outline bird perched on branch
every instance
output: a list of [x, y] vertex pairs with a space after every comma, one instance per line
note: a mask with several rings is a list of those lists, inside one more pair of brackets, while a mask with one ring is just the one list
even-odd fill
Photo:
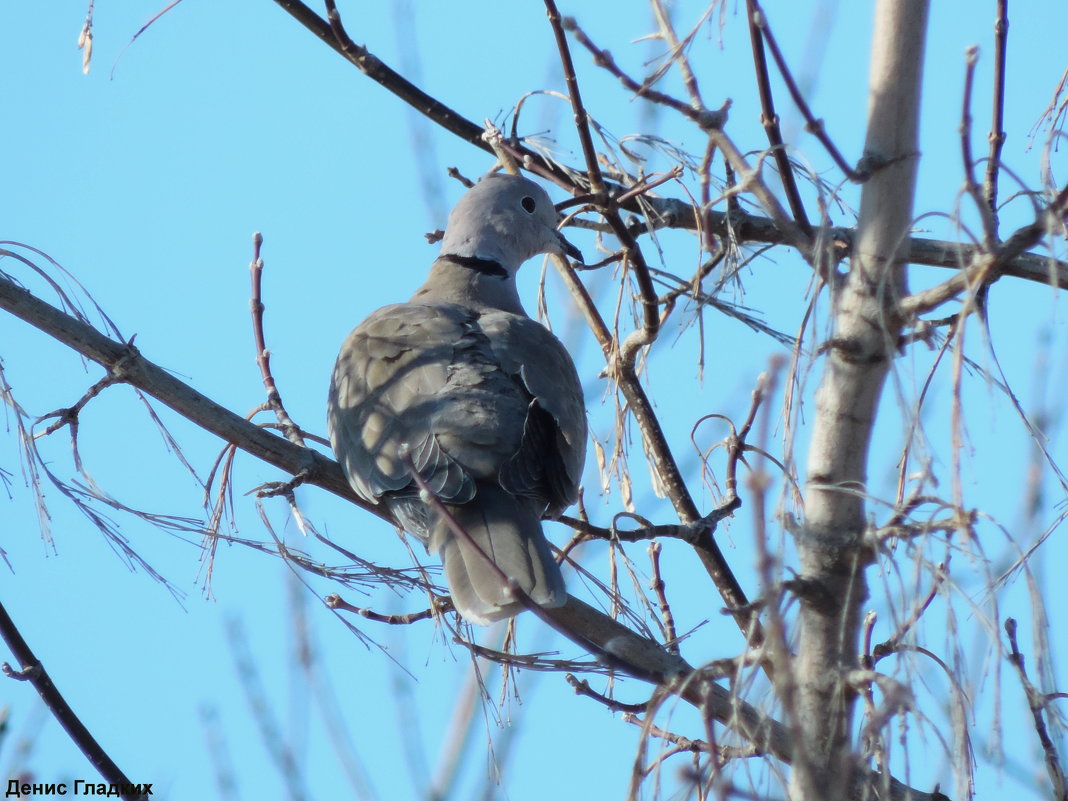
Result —
[[407, 303], [386, 306], [372, 313], [343, 343], [333, 374], [328, 401], [328, 424], [332, 447], [353, 489], [365, 500], [385, 503], [399, 524], [441, 557], [454, 606], [467, 621], [481, 625], [517, 614], [526, 607], [513, 585], [536, 604], [552, 608], [567, 601], [563, 578], [540, 526], [543, 514], [560, 512], [576, 500], [584, 460], [587, 426], [580, 383], [572, 360], [558, 338], [523, 312], [514, 277], [522, 263], [540, 253], [582, 255], [556, 231], [557, 213], [545, 190], [528, 179], [510, 175], [488, 175], [463, 196], [449, 217], [440, 252], [425, 283]]

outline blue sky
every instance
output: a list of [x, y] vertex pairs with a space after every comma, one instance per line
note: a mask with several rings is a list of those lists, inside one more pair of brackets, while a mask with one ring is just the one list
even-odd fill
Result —
[[[0, 237], [38, 247], [68, 269], [145, 354], [220, 403], [244, 414], [263, 400], [247, 312], [252, 233], [263, 232], [268, 341], [283, 398], [297, 422], [322, 434], [327, 380], [340, 341], [371, 309], [409, 296], [434, 255], [422, 234], [440, 226], [461, 188], [443, 175], [451, 165], [473, 178], [491, 166], [483, 153], [417, 121], [413, 113], [321, 44], [271, 2], [224, 4], [185, 0], [127, 48], [130, 38], [160, 7], [151, 3], [96, 4], [93, 69], [83, 76], [76, 42], [85, 3], [5, 4], [0, 10], [0, 88], [6, 103]], [[13, 475], [10, 501], [0, 493], [0, 545], [11, 568], [0, 577], [0, 597], [68, 699], [130, 777], [177, 799], [219, 796], [214, 770], [228, 762], [239, 799], [288, 797], [243, 693], [231, 643], [239, 626], [278, 724], [302, 767], [306, 797], [360, 797], [338, 760], [309, 678], [294, 664], [295, 630], [307, 631], [334, 697], [328, 706], [344, 721], [375, 798], [411, 797], [436, 770], [457, 701], [471, 680], [470, 658], [427, 623], [403, 629], [355, 623], [389, 652], [367, 646], [336, 620], [279, 560], [239, 546], [220, 546], [208, 599], [198, 549], [135, 518], [113, 513], [135, 549], [181, 592], [180, 599], [140, 570], [130, 570], [97, 531], [53, 490], [47, 490], [54, 545], [42, 541], [8, 412], [0, 466]], [[529, 89], [565, 89], [541, 4], [413, 2], [341, 5], [352, 37], [470, 119], [500, 120]], [[524, 673], [520, 699], [477, 713], [456, 797], [471, 797], [486, 779], [488, 735], [503, 773], [498, 797], [524, 801], [565, 785], [564, 797], [624, 797], [639, 730], [573, 693], [560, 676]], [[697, 329], [667, 329], [649, 357], [654, 398], [689, 475], [698, 475], [689, 436], [693, 420], [712, 411], [742, 419], [755, 378], [783, 348], [722, 315], [704, 315], [704, 382], [696, 378]], [[917, 214], [954, 211], [961, 183], [958, 127], [965, 46], [981, 44], [974, 149], [985, 153], [993, 4], [958, 1], [935, 4], [928, 50]], [[849, 159], [862, 147], [870, 16], [869, 3], [766, 3], [769, 17], [819, 116]], [[91, 477], [127, 506], [197, 517], [203, 491], [171, 455], [131, 391], [114, 386], [92, 402], [81, 420], [80, 447]], [[1003, 529], [1026, 545], [1036, 533], [1019, 511], [1031, 453], [1015, 412], [991, 382], [969, 377], [963, 475], [966, 499], [991, 515], [980, 528], [994, 574], [1012, 558]], [[1065, 305], [1045, 287], [1003, 281], [992, 292], [992, 340], [1023, 408], [1056, 411], [1067, 389]], [[1034, 186], [1043, 142], [1026, 139], [1065, 67], [1059, 37], [1068, 9], [1052, 0], [1013, 7], [1005, 162]], [[14, 319], [0, 315], [0, 356], [16, 397], [32, 417], [74, 402], [101, 372]], [[745, 150], [764, 148], [743, 21], [732, 5], [698, 36], [693, 55], [707, 104], [734, 100], [728, 131]], [[990, 799], [1011, 788], [1033, 798], [1038, 758], [1013, 677], [1000, 679], [971, 634], [962, 650], [984, 704], [972, 730], [984, 742], [1001, 702], [1009, 751], [1004, 770], [984, 769], [978, 795]], [[0, 745], [0, 769], [28, 765], [41, 782], [96, 778], [24, 685], [0, 681], [0, 705], [11, 709], [10, 730]], [[742, 646], [736, 631], [718, 616], [711, 586], [676, 543], [666, 543], [667, 581], [679, 594], [680, 631], [710, 619], [691, 640], [687, 657], [699, 661], [733, 655]], [[574, 48], [588, 109], [616, 136], [649, 131], [699, 153], [699, 133], [631, 99]], [[810, 272], [797, 255], [781, 251], [753, 262], [737, 300], [761, 311], [771, 326], [792, 333], [799, 327]], [[365, 557], [404, 567], [411, 560], [390, 527], [313, 488], [300, 492], [301, 507], [323, 532]], [[642, 37], [653, 27], [645, 5], [597, 2], [562, 6], [636, 75], [657, 48]], [[553, 324], [581, 364], [594, 433], [606, 438], [612, 419], [596, 346], [551, 275], [547, 296]], [[889, 496], [904, 423], [896, 392], [913, 398], [931, 356], [921, 350], [901, 360], [873, 453], [872, 492]], [[247, 456], [234, 471], [239, 535], [267, 539], [249, 490], [281, 475]], [[562, 103], [537, 98], [523, 120], [526, 133], [554, 132], [564, 161], [579, 163]], [[925, 412], [937, 470], [948, 475], [949, 372], [942, 371]], [[755, 595], [751, 514], [746, 508], [721, 535], [745, 587]], [[1064, 637], [1064, 588], [1044, 574], [1065, 552], [1055, 535], [1032, 565], [1051, 608], [1054, 645]], [[204, 475], [222, 444], [161, 407], [188, 460]], [[789, 143], [833, 184], [840, 181], [781, 93], [777, 99]], [[963, 572], [956, 610], [961, 629], [981, 631], [983, 568]], [[685, 275], [699, 257], [688, 234], [663, 235], [665, 264]], [[301, 537], [280, 502], [264, 505], [275, 530], [324, 561], [337, 557]], [[999, 595], [1000, 613], [1020, 618], [1029, 648], [1032, 613], [1023, 581]], [[602, 524], [621, 508], [617, 486], [601, 501], [592, 456], [586, 482], [591, 513]], [[413, 611], [422, 601], [376, 588], [367, 599], [343, 590], [349, 600], [385, 611]], [[934, 736], [912, 761], [913, 775], [949, 782]], [[574, 647], [523, 620], [522, 647], [580, 656]], [[68, 439], [61, 433], [40, 446], [57, 474], [73, 478]], [[636, 468], [636, 507], [658, 522], [672, 517]], [[917, 223], [933, 237], [957, 238], [954, 222], [935, 215]], [[704, 736], [681, 707], [661, 720], [692, 736]], [[923, 668], [927, 704], [946, 696], [942, 677]], [[533, 311], [539, 268], [532, 263], [521, 276], [528, 309]], [[605, 310], [615, 302], [609, 276], [589, 277]], [[1056, 486], [1049, 484], [1038, 528], [1056, 518]], [[1028, 221], [1024, 202], [1005, 211], [1005, 231]], [[1050, 449], [1065, 460], [1064, 431], [1055, 414]], [[0, 265], [46, 297], [42, 284], [7, 260]], [[634, 681], [621, 683], [621, 698], [643, 701], [648, 690]], [[969, 355], [992, 367], [977, 327]], [[946, 277], [945, 271], [916, 270], [914, 286]], [[587, 566], [604, 576], [605, 552], [593, 548]], [[678, 8], [680, 29], [697, 17], [698, 7]], [[682, 764], [676, 757], [663, 774], [669, 788]], [[577, 244], [593, 256], [594, 239], [576, 233]], [[887, 603], [875, 577], [872, 607]], [[858, 191], [845, 186], [843, 199], [855, 208]], [[208, 717], [225, 745], [210, 744]], [[834, 209], [834, 223], [850, 224], [849, 212]], [[935, 628], [928, 644], [947, 646]], [[437, 186], [425, 191], [427, 164]], [[338, 588], [315, 583], [319, 597]], [[630, 551], [644, 569], [644, 549]], [[694, 592], [709, 602], [683, 603]]]

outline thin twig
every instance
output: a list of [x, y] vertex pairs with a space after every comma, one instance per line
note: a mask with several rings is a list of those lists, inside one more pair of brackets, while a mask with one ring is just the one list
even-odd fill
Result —
[[375, 612], [369, 608], [355, 606], [345, 601], [338, 593], [331, 593], [323, 599], [327, 607], [336, 610], [340, 609], [357, 614], [367, 619], [392, 625], [409, 625], [416, 622], [432, 618], [452, 610], [451, 600], [445, 598], [436, 599], [435, 606], [419, 612], [396, 615], [387, 615]]
[[[700, 29], [708, 11], [706, 11], [688, 35], [681, 42], [675, 32], [669, 13], [660, 0], [650, 0], [660, 31], [660, 37], [666, 41], [671, 53], [670, 57], [658, 71], [658, 75], [664, 73], [673, 64], [677, 67], [692, 104], [697, 108], [704, 105], [695, 75], [686, 55], [686, 50], [696, 32]], [[650, 80], [658, 80], [655, 75]]]
[[997, 246], [992, 212], [984, 201], [981, 190], [975, 178], [974, 171], [975, 166], [971, 146], [971, 107], [975, 73], [978, 56], [978, 47], [972, 46], [966, 49], [966, 68], [964, 89], [962, 95], [962, 105], [960, 130], [962, 157], [966, 191], [978, 208], [984, 230], [983, 245], [989, 251], [993, 251]]
[[254, 251], [253, 260], [250, 265], [251, 283], [251, 292], [250, 307], [253, 325], [253, 332], [256, 349], [256, 360], [260, 370], [267, 397], [267, 404], [275, 414], [285, 436], [296, 445], [305, 447], [300, 427], [295, 424], [285, 408], [270, 366], [271, 353], [267, 347], [264, 329], [264, 314], [265, 306], [262, 300], [262, 276], [264, 264], [260, 254], [263, 241], [262, 233], [256, 232], [253, 238]]
[[564, 678], [570, 686], [574, 689], [576, 694], [590, 698], [600, 703], [610, 710], [621, 712], [644, 713], [649, 709], [649, 702], [629, 704], [621, 702], [593, 690], [586, 679], [579, 679], [571, 673], [566, 673]]
[[1017, 624], [1015, 619], [1009, 617], [1004, 623], [1010, 646], [1009, 662], [1016, 668], [1026, 696], [1028, 705], [1032, 714], [1035, 730], [1039, 738], [1045, 757], [1047, 771], [1053, 785], [1053, 797], [1057, 799], [1068, 799], [1068, 784], [1056, 746], [1048, 731], [1043, 713], [1046, 705], [1045, 695], [1037, 690], [1026, 674], [1024, 658], [1018, 647], [1017, 638]]
[[723, 131], [730, 103], [729, 99], [720, 109], [713, 111], [703, 107], [694, 106], [651, 89], [646, 84], [640, 84], [621, 70], [608, 52], [597, 47], [572, 19], [566, 19], [563, 24], [594, 57], [595, 63], [609, 71], [628, 89], [652, 101], [668, 106], [694, 122], [700, 127], [738, 173], [741, 179], [739, 191], [750, 191], [770, 215], [786, 240], [798, 249], [807, 258], [811, 258], [812, 239], [792, 218], [782, 207], [775, 195], [764, 184], [757, 169], [751, 168], [743, 154]]
[[998, 183], [1001, 164], [1001, 155], [1006, 136], [1003, 126], [1007, 51], [1007, 40], [1009, 28], [1008, 9], [1008, 0], [998, 0], [994, 34], [995, 43], [992, 115], [991, 129], [988, 136], [990, 145], [983, 192], [987, 207], [992, 217], [995, 235], [998, 228]]
[[[985, 282], [1007, 274], [1006, 265], [1026, 251], [1039, 243], [1068, 212], [1068, 187], [1064, 187], [1047, 207], [1040, 209], [1034, 222], [1018, 229], [992, 253], [976, 247], [970, 251], [972, 260], [965, 268], [943, 283], [903, 298], [899, 304], [899, 312], [904, 320], [911, 319], [934, 309], [970, 287], [978, 288]], [[1054, 265], [1047, 265], [1047, 284], [1055, 281], [1059, 287], [1062, 281], [1050, 273]], [[1068, 279], [1064, 283], [1068, 289]]]
[[563, 659], [551, 659], [543, 654], [519, 654], [486, 647], [460, 637], [454, 637], [453, 642], [466, 648], [475, 656], [503, 666], [514, 667], [546, 672], [577, 671], [603, 673], [607, 670], [602, 664]]
[[[696, 740], [662, 729], [649, 721], [641, 719], [631, 712], [626, 712], [622, 717], [623, 721], [641, 726], [647, 735], [670, 742], [679, 750], [698, 753], [712, 753], [712, 749], [709, 744], [701, 740]], [[752, 756], [762, 756], [763, 754], [751, 749], [745, 749]]]
[[586, 171], [595, 205], [619, 241], [625, 263], [632, 267], [640, 294], [643, 312], [643, 327], [629, 336], [619, 349], [619, 358], [632, 365], [640, 349], [654, 343], [659, 331], [660, 317], [656, 294], [644, 255], [633, 235], [606, 194], [599, 163], [590, 132], [586, 113], [566, 36], [566, 23], [561, 19], [554, 0], [544, 0], [550, 25], [554, 34], [574, 114], [575, 123], [586, 163]]
[[908, 619], [901, 623], [891, 637], [869, 649], [865, 649], [865, 653], [870, 654], [872, 664], [876, 663], [884, 657], [897, 651], [905, 637], [931, 604], [948, 575], [944, 564], [939, 564], [935, 573], [935, 579], [925, 599], [915, 606]]
[[647, 84], [639, 83], [624, 72], [617, 64], [609, 51], [598, 48], [579, 26], [573, 18], [565, 18], [562, 23], [564, 28], [573, 34], [578, 42], [590, 52], [594, 59], [594, 63], [610, 72], [631, 92], [650, 101], [672, 109], [694, 122], [704, 130], [721, 127], [725, 123], [730, 105], [729, 99], [719, 110], [710, 110], [704, 107], [695, 108], [688, 103], [653, 89]]
[[91, 386], [73, 406], [57, 410], [40, 416], [36, 422], [40, 423], [49, 418], [57, 418], [42, 431], [34, 433], [35, 438], [48, 436], [67, 424], [72, 430], [72, 439], [76, 439], [79, 418], [79, 414], [86, 404], [106, 388], [121, 381], [114, 373], [109, 371], [104, 377]]
[[597, 526], [584, 519], [563, 514], [550, 518], [571, 527], [585, 538], [624, 542], [637, 542], [661, 538], [677, 539], [693, 544], [701, 539], [709, 530], [714, 531], [721, 520], [731, 516], [742, 503], [736, 498], [722, 504], [709, 514], [692, 524], [657, 524], [643, 525], [635, 529], [621, 529], [615, 526], [609, 527]]
[[857, 183], [865, 181], [870, 174], [850, 166], [827, 133], [822, 119], [817, 119], [812, 112], [789, 68], [775, 38], [767, 24], [766, 16], [757, 4], [758, 16], [754, 23], [759, 27], [770, 50], [789, 93], [806, 122], [805, 129], [816, 137], [848, 180]]
[[656, 597], [664, 631], [665, 643], [665, 649], [671, 653], [678, 654], [679, 650], [674, 618], [666, 594], [666, 588], [661, 574], [660, 563], [660, 556], [662, 548], [659, 542], [653, 541], [648, 547], [650, 557], [652, 574], [651, 587]]
[[[775, 110], [774, 101], [764, 48], [764, 38], [772, 41], [765, 15], [757, 0], [746, 0], [750, 36], [753, 60], [761, 106], [761, 118], [794, 220], [806, 234], [811, 235], [812, 229], [797, 185], [796, 178], [782, 137], [778, 116]], [[778, 68], [788, 82], [794, 80], [781, 61]]]
[[[216, 459], [209, 474], [205, 489], [204, 506], [210, 509], [210, 513], [201, 564], [205, 565], [202, 585], [206, 594], [211, 597], [211, 591], [215, 556], [217, 552], [221, 523], [228, 510], [231, 522], [234, 518], [232, 482], [232, 471], [237, 452], [236, 446], [227, 443]], [[216, 472], [220, 473], [219, 487], [213, 504], [210, 500], [210, 491]]]
[[590, 131], [588, 117], [583, 103], [575, 69], [567, 42], [564, 26], [554, 0], [544, 0], [548, 19], [554, 35], [573, 112], [574, 125], [579, 139], [584, 159], [591, 192], [596, 198], [604, 195], [605, 189], [601, 174], [600, 166]]

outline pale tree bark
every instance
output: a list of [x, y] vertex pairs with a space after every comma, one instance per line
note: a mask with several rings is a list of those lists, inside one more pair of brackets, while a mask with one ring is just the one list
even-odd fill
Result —
[[849, 683], [849, 671], [858, 668], [858, 642], [867, 590], [865, 571], [873, 556], [865, 537], [867, 466], [872, 429], [881, 392], [893, 359], [902, 323], [896, 307], [906, 292], [905, 267], [917, 168], [919, 106], [928, 0], [880, 0], [876, 6], [869, 85], [869, 104], [865, 156], [874, 172], [863, 188], [855, 249], [848, 273], [832, 296], [835, 305], [832, 339], [824, 344], [827, 361], [816, 398], [817, 409], [808, 461], [805, 519], [796, 539], [801, 563], [799, 641], [795, 672], [782, 680], [797, 682], [793, 716], [800, 732], [790, 792], [795, 801], [845, 797], [856, 769], [850, 740], [855, 694]]

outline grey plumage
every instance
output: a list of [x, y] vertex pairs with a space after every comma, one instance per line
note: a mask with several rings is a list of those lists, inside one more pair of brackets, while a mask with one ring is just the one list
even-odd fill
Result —
[[[328, 422], [332, 446], [354, 490], [365, 499], [385, 502], [403, 527], [441, 557], [455, 607], [470, 622], [484, 624], [519, 613], [523, 608], [480, 550], [538, 604], [557, 607], [566, 601], [563, 579], [540, 526], [542, 514], [560, 512], [575, 501], [585, 455], [586, 421], [580, 384], [572, 360], [558, 339], [523, 312], [514, 280], [521, 263], [537, 254], [550, 252], [578, 254], [556, 231], [556, 212], [547, 194], [536, 184], [519, 176], [490, 175], [464, 195], [450, 216], [439, 254], [426, 281], [409, 302], [377, 309], [347, 337], [337, 360], [329, 393]], [[401, 451], [406, 451], [419, 474], [471, 538], [457, 536], [421, 498]]]

